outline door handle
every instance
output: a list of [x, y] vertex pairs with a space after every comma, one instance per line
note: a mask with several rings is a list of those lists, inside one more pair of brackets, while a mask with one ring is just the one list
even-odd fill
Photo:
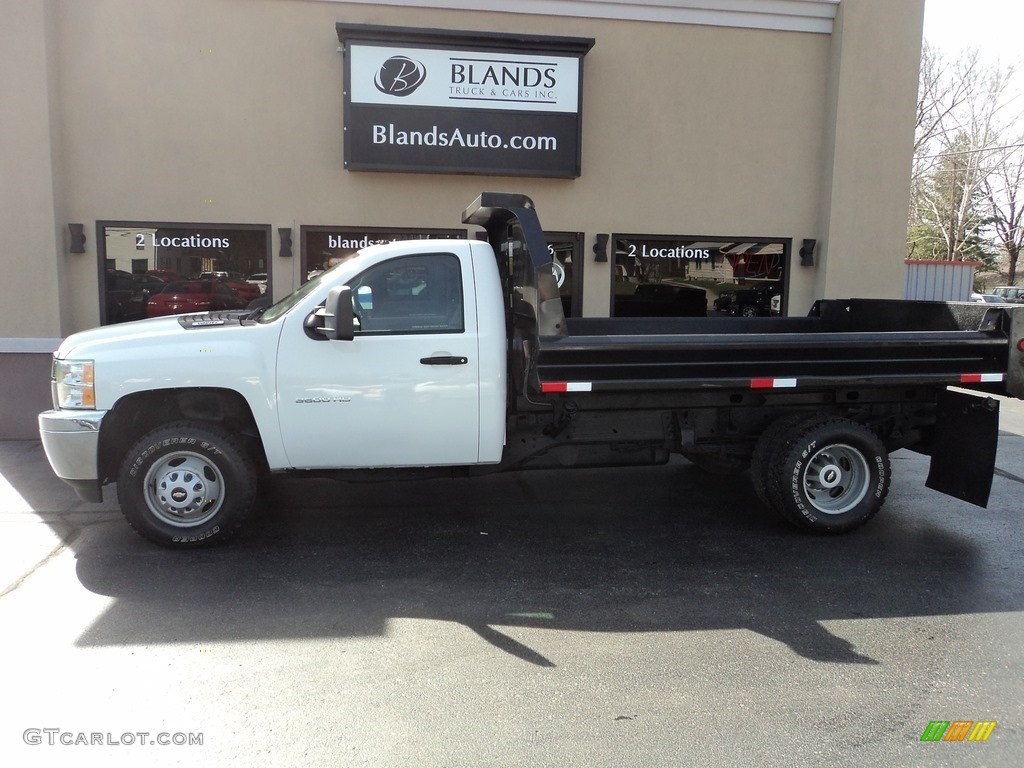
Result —
[[452, 356], [433, 356], [431, 357], [421, 358], [419, 363], [426, 365], [464, 365], [468, 363], [468, 357]]

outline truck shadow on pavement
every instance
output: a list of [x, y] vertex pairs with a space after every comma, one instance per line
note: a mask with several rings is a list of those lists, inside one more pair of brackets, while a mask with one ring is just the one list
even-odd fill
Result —
[[988, 511], [949, 502], [956, 512], [937, 514], [937, 494], [901, 486], [877, 520], [855, 534], [832, 538], [803, 535], [772, 519], [759, 505], [745, 477], [715, 479], [682, 462], [663, 467], [536, 472], [480, 478], [364, 484], [283, 478], [275, 481], [265, 508], [234, 544], [222, 549], [174, 552], [145, 543], [121, 520], [109, 519], [86, 527], [74, 543], [78, 578], [87, 589], [117, 599], [77, 641], [84, 646], [298, 638], [384, 636], [389, 619], [418, 618], [463, 624], [494, 647], [539, 667], [558, 664], [511, 637], [503, 627], [526, 627], [601, 632], [671, 632], [745, 628], [782, 642], [802, 657], [825, 663], [877, 664], [827, 627], [828, 621], [1022, 610], [1021, 523], [1009, 489]]

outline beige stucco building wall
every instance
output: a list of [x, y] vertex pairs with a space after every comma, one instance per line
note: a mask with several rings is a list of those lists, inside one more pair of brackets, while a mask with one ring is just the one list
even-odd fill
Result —
[[52, 337], [62, 332], [59, 274], [64, 250], [59, 234], [58, 182], [55, 155], [59, 139], [55, 133], [54, 72], [50, 58], [51, 40], [49, 7], [43, 3], [0, 0], [0, 74], [0, 176], [0, 266], [4, 272], [0, 284], [0, 337]]
[[[568, 16], [447, 9], [444, 3], [382, 4], [287, 0], [0, 0], [0, 72], [1, 105], [0, 280], [0, 365], [11, 366], [12, 355], [44, 350], [52, 340], [100, 322], [96, 225], [99, 220], [264, 224], [273, 227], [273, 294], [280, 298], [300, 284], [300, 260], [278, 258], [277, 228], [310, 225], [458, 228], [460, 211], [482, 190], [524, 192], [535, 199], [546, 229], [583, 232], [588, 257], [596, 234], [617, 232], [793, 238], [794, 254], [788, 285], [788, 312], [802, 314], [817, 297], [851, 295], [898, 297], [903, 285], [903, 246], [924, 0], [785, 0], [836, 14], [831, 33], [732, 25], [742, 14], [712, 14], [712, 23], [599, 18], [593, 2], [561, 3], [579, 14]], [[350, 172], [343, 168], [342, 58], [335, 29], [336, 22], [595, 38], [584, 60], [582, 176], [572, 179]], [[583, 314], [608, 314], [610, 264], [586, 261]], [[795, 252], [804, 237], [819, 240], [815, 267], [798, 267]], [[86, 253], [68, 254], [68, 222], [85, 224]], [[654, 6], [634, 0], [638, 18]], [[719, 6], [758, 6], [741, 0]]]
[[891, 2], [887, 0], [848, 0], [840, 5], [829, 55], [829, 81], [826, 105], [819, 234], [822, 239], [822, 258], [815, 274], [814, 297], [833, 298], [852, 296], [902, 297], [905, 268], [897, 257], [905, 242], [913, 139], [924, 2]]

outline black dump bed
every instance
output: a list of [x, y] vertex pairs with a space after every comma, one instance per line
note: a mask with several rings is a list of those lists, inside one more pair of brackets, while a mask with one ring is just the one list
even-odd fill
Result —
[[706, 389], [824, 389], [918, 384], [963, 386], [988, 392], [1024, 397], [1024, 306], [866, 299], [823, 300], [816, 303], [807, 317], [565, 318], [551, 268], [551, 255], [533, 203], [527, 196], [484, 192], [463, 214], [463, 223], [483, 225], [499, 261], [507, 304], [510, 373], [516, 394], [575, 392], [631, 392]]
[[673, 388], [811, 386], [871, 381], [880, 384], [940, 382], [955, 384], [995, 384], [1008, 369], [1008, 322], [1003, 311], [983, 305], [857, 299], [819, 301], [807, 318], [646, 318], [566, 319], [566, 335], [541, 337], [534, 365], [542, 388], [557, 392], [557, 383], [566, 382], [596, 390], [632, 390]]

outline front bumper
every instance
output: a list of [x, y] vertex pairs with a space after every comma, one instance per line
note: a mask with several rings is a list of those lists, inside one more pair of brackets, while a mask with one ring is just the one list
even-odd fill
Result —
[[79, 497], [84, 501], [97, 502], [102, 501], [102, 491], [98, 475], [98, 463], [100, 424], [107, 411], [63, 410], [48, 410], [38, 415], [39, 431], [44, 450], [55, 474], [74, 488]]

